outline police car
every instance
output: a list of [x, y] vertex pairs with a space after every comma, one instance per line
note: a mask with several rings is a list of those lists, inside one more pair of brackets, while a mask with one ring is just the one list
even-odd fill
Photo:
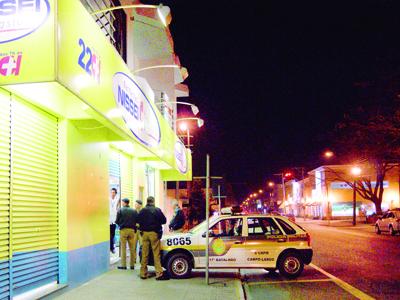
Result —
[[[311, 262], [313, 253], [310, 243], [310, 235], [302, 228], [285, 217], [273, 215], [250, 214], [252, 215], [218, 215], [210, 218], [209, 237], [209, 268], [263, 268], [269, 271], [279, 270], [280, 274], [287, 278], [292, 279], [297, 277], [302, 273], [304, 265]], [[173, 234], [164, 236], [161, 241], [162, 259], [162, 264], [172, 278], [186, 278], [190, 276], [192, 269], [206, 268], [206, 222], [203, 222], [186, 233]]]

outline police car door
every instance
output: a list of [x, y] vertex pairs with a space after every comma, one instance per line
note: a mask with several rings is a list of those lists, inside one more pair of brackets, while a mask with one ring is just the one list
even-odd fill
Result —
[[245, 253], [248, 267], [261, 267], [266, 268], [271, 267], [275, 267], [277, 258], [285, 246], [287, 239], [286, 237], [279, 228], [273, 218], [267, 217], [247, 217], [248, 236], [246, 237], [245, 244]]
[[229, 217], [219, 221], [210, 228], [209, 258], [209, 263], [210, 267], [236, 267], [244, 264], [243, 249], [244, 239], [242, 235], [243, 227], [243, 217]]

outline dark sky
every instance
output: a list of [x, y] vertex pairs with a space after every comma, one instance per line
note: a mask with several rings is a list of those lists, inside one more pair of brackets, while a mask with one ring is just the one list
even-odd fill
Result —
[[[175, 51], [179, 55], [182, 65], [188, 68], [189, 77], [186, 81], [190, 89], [190, 101], [199, 106], [201, 117], [205, 119], [205, 126], [194, 133], [194, 149], [193, 162], [195, 175], [205, 174], [205, 153], [211, 154], [212, 175], [224, 175], [232, 182], [245, 182], [252, 187], [260, 186], [273, 173], [292, 166], [318, 166], [320, 154], [329, 144], [326, 135], [349, 108], [360, 103], [354, 83], [379, 78], [398, 71], [400, 62], [400, 18], [398, 1], [280, 1], [257, 0], [251, 1], [202, 1], [176, 0], [162, 2], [171, 8], [173, 18], [170, 27], [175, 43]], [[146, 3], [156, 3], [156, 1], [142, 1]]]

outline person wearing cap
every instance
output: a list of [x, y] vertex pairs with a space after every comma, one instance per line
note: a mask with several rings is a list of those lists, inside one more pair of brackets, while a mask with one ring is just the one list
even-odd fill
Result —
[[122, 207], [118, 210], [116, 219], [116, 223], [120, 228], [120, 238], [121, 260], [121, 266], [118, 266], [118, 269], [127, 269], [126, 258], [126, 245], [128, 242], [130, 254], [130, 269], [134, 269], [134, 267], [136, 260], [136, 244], [134, 243], [137, 229], [136, 225], [137, 221], [138, 215], [137, 211], [128, 206], [130, 201], [127, 197], [122, 200]]
[[140, 278], [144, 279], [148, 278], [148, 271], [147, 267], [151, 248], [153, 256], [154, 261], [154, 265], [156, 272], [156, 280], [167, 280], [168, 278], [163, 272], [160, 256], [160, 241], [162, 233], [162, 225], [166, 223], [166, 217], [159, 208], [155, 207], [155, 198], [151, 196], [147, 198], [147, 203], [145, 207], [140, 211], [138, 218], [139, 227], [141, 231], [142, 239], [142, 254], [140, 274]]
[[174, 199], [173, 201], [172, 199], [172, 206], [174, 210], [174, 214], [172, 219], [169, 224], [169, 228], [171, 232], [175, 232], [177, 233], [182, 232], [184, 224], [185, 224], [185, 217], [183, 212], [179, 205], [178, 201]]

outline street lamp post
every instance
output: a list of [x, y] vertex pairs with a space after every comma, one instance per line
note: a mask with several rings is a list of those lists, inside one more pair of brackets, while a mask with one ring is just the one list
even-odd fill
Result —
[[354, 180], [353, 185], [353, 218], [352, 225], [355, 226], [356, 224], [356, 184], [357, 184], [356, 180]]

